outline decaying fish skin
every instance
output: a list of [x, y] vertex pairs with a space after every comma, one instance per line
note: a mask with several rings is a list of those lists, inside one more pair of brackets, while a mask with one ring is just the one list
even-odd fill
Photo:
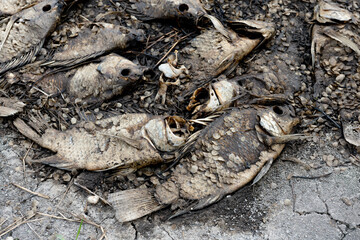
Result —
[[185, 18], [197, 22], [200, 18], [206, 14], [206, 12], [199, 0], [130, 0], [131, 6], [126, 10], [134, 16], [135, 16], [140, 20], [146, 21], [156, 19], [172, 19]]
[[72, 100], [77, 99], [87, 103], [107, 100], [117, 95], [121, 95], [123, 91], [141, 79], [142, 76], [147, 72], [148, 68], [138, 65], [127, 59], [119, 55], [113, 53], [101, 58], [99, 63], [91, 63], [73, 70], [74, 74], [67, 73], [65, 74], [62, 72], [46, 76], [36, 83], [35, 87], [40, 87], [43, 91], [50, 95], [66, 92]]
[[46, 129], [44, 134], [40, 135], [31, 128], [19, 118], [14, 121], [16, 128], [24, 135], [40, 145], [56, 153], [56, 155], [32, 161], [49, 165], [66, 170], [79, 169], [84, 169], [92, 171], [102, 171], [112, 169], [126, 169], [126, 174], [141, 167], [153, 164], [165, 162], [160, 153], [164, 152], [169, 154], [183, 145], [188, 135], [188, 124], [184, 119], [174, 116], [172, 117], [158, 116], [146, 114], [125, 114], [94, 122], [83, 122], [71, 129], [63, 132], [50, 128]]
[[0, 17], [4, 15], [12, 15], [29, 6], [35, 3], [39, 2], [39, 0], [0, 0]]
[[[251, 181], [260, 172], [264, 165], [278, 157], [285, 145], [281, 144], [266, 145], [262, 140], [267, 138], [275, 140], [286, 140], [292, 129], [300, 120], [294, 116], [294, 111], [290, 106], [254, 107], [240, 109], [235, 108], [219, 117], [205, 128], [196, 139], [189, 156], [181, 159], [168, 180], [152, 189], [133, 189], [110, 194], [108, 199], [115, 209], [117, 218], [121, 223], [134, 220], [169, 205], [173, 207], [185, 207], [179, 214], [192, 210], [200, 209], [217, 201], [226, 195], [232, 193]], [[192, 202], [196, 199], [196, 203], [189, 206], [184, 206], [184, 203]], [[286, 141], [273, 141], [277, 143]]]
[[84, 31], [79, 32], [78, 36], [70, 40], [63, 48], [56, 52], [54, 54], [51, 59], [42, 64], [43, 66], [54, 67], [67, 67], [72, 66], [116, 49], [125, 49], [134, 41], [144, 41], [144, 31], [140, 29], [139, 30], [102, 22], [97, 22], [99, 23], [84, 26]]
[[41, 48], [47, 36], [53, 31], [59, 20], [61, 14], [64, 8], [64, 4], [62, 0], [45, 0], [31, 7], [23, 10], [11, 16], [8, 21], [3, 22], [0, 26], [0, 38], [1, 42], [0, 47], [0, 74], [1, 74], [9, 70], [23, 65], [32, 61]]
[[[191, 40], [189, 45], [180, 51], [181, 56], [179, 62], [180, 62], [190, 69], [190, 74], [195, 74], [197, 78], [204, 79], [217, 76], [225, 71], [225, 74], [232, 72], [241, 60], [266, 39], [269, 39], [275, 31], [274, 24], [250, 20], [248, 21], [237, 21], [237, 23], [241, 23], [245, 25], [254, 27], [251, 31], [257, 32], [263, 36], [255, 39], [239, 36], [233, 31], [229, 29], [224, 29], [224, 31], [219, 31], [219, 28], [216, 29], [212, 28], [206, 30], [200, 35]], [[222, 33], [220, 32], [226, 32], [226, 36]]]
[[22, 102], [17, 99], [13, 98], [6, 98], [0, 97], [0, 117], [7, 117], [12, 116], [22, 111], [25, 105], [26, 104]]

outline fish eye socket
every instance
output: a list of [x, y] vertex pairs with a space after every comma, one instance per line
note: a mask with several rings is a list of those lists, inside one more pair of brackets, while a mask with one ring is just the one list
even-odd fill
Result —
[[284, 112], [280, 107], [276, 106], [275, 107], [274, 105], [273, 110], [277, 115], [283, 115], [284, 113]]
[[130, 69], [126, 69], [128, 68], [121, 70], [121, 75], [127, 77], [125, 76], [129, 76], [130, 72], [131, 72]]
[[180, 12], [184, 12], [189, 10], [189, 6], [186, 4], [180, 4], [179, 6], [179, 10]]
[[49, 12], [47, 11], [51, 10], [51, 5], [48, 4], [46, 5], [42, 8], [43, 12]]

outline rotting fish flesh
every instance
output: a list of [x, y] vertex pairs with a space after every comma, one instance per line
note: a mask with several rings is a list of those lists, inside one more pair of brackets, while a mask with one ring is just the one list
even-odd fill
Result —
[[125, 114], [93, 122], [82, 122], [71, 129], [62, 132], [52, 128], [47, 128], [44, 134], [40, 135], [33, 129], [40, 129], [39, 124], [35, 124], [32, 128], [19, 118], [14, 121], [15, 127], [24, 135], [43, 147], [57, 153], [56, 155], [31, 161], [50, 165], [64, 170], [80, 169], [84, 169], [92, 171], [101, 171], [113, 169], [123, 169], [122, 174], [129, 173], [147, 165], [161, 163], [165, 161], [162, 154], [170, 154], [178, 149], [184, 144], [189, 133], [189, 126], [186, 120], [176, 116], [156, 116], [148, 114]]
[[131, 221], [170, 205], [174, 208], [182, 208], [176, 215], [199, 209], [218, 201], [226, 195], [236, 191], [255, 178], [256, 183], [267, 171], [274, 159], [278, 157], [285, 146], [284, 142], [294, 139], [294, 135], [289, 135], [294, 127], [300, 120], [294, 116], [294, 110], [291, 106], [253, 107], [240, 109], [235, 108], [219, 117], [204, 129], [200, 133], [191, 147], [187, 148], [190, 154], [181, 160], [172, 172], [171, 177], [163, 183], [158, 185], [153, 189], [131, 189], [110, 194], [108, 200], [113, 206], [116, 211], [116, 218], [121, 222]]
[[66, 45], [54, 53], [54, 55], [41, 65], [51, 67], [67, 67], [72, 66], [116, 49], [125, 49], [132, 43], [135, 41], [144, 41], [144, 31], [140, 29], [133, 29], [108, 23], [100, 22], [84, 26], [75, 38], [69, 40]]
[[130, 6], [126, 9], [130, 14], [143, 21], [157, 19], [172, 19], [185, 18], [191, 20], [196, 23], [200, 18], [207, 14], [199, 0], [130, 0]]
[[340, 111], [340, 114], [342, 122], [343, 134], [346, 141], [351, 144], [360, 149], [360, 112], [358, 111], [347, 111], [344, 109]]
[[91, 63], [77, 68], [65, 74], [62, 72], [57, 73], [41, 78], [41, 80], [36, 82], [34, 86], [38, 88], [40, 87], [42, 91], [50, 95], [61, 93], [66, 93], [70, 98], [72, 100], [78, 99], [88, 103], [99, 101], [107, 100], [115, 96], [122, 94], [124, 90], [140, 80], [142, 76], [148, 72], [148, 68], [138, 65], [127, 59], [119, 55], [112, 53], [112, 54], [102, 57], [100, 63]]
[[0, 74], [33, 61], [34, 58], [42, 47], [46, 37], [53, 31], [59, 21], [60, 16], [64, 8], [64, 4], [62, 0], [45, 0], [31, 7], [23, 10], [15, 14], [8, 18], [8, 21], [3, 21], [0, 25]]

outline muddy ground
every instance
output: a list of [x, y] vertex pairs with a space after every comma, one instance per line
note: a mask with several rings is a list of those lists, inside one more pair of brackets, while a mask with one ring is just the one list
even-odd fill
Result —
[[[148, 179], [145, 173], [137, 173], [125, 178], [114, 177], [109, 173], [68, 172], [37, 164], [29, 165], [26, 160], [47, 156], [51, 153], [21, 136], [12, 125], [12, 119], [0, 119], [0, 221], [0, 239], [75, 239], [82, 218], [83, 222], [78, 239], [269, 239], [360, 239], [360, 157], [354, 148], [348, 145], [339, 131], [318, 112], [304, 113], [307, 109], [293, 103], [302, 119], [311, 119], [311, 132], [308, 124], [301, 124], [296, 131], [301, 132], [309, 131], [313, 138], [287, 144], [285, 150], [263, 179], [253, 186], [247, 186], [206, 209], [188, 214], [168, 221], [171, 212], [168, 208], [130, 223], [121, 224], [116, 221], [113, 209], [101, 201], [94, 205], [86, 202], [91, 194], [76, 185], [78, 183], [106, 199], [109, 192], [141, 185]], [[275, 38], [245, 59], [231, 76], [252, 75], [272, 70], [288, 77], [285, 81], [287, 94], [311, 97], [314, 81], [311, 69], [310, 46], [310, 21], [316, 1], [226, 1], [203, 1], [209, 11], [221, 18], [238, 18], [263, 20], [275, 22], [277, 31]], [[71, 119], [84, 120], [84, 114], [88, 118], [112, 115], [127, 112], [149, 112], [158, 114], [165, 113], [190, 116], [184, 109], [185, 101], [175, 97], [181, 95], [181, 88], [170, 88], [166, 107], [152, 102], [157, 90], [157, 80], [155, 76], [152, 81], [139, 85], [133, 92], [103, 104], [97, 104], [84, 107], [68, 107], [63, 99], [57, 98], [58, 104], [42, 103], [40, 93], [22, 94], [28, 90], [26, 81], [20, 80], [12, 85], [1, 85], [4, 93], [20, 96], [30, 107], [20, 116], [25, 119], [31, 108], [55, 118], [53, 126], [62, 129], [71, 127]], [[191, 32], [196, 36], [198, 30], [189, 26], [180, 29], [181, 23], [156, 21], [142, 25], [155, 45], [143, 54], [133, 54], [143, 50], [146, 46], [136, 46], [124, 54], [131, 59], [150, 66], [155, 64], [179, 38]], [[113, 10], [122, 12], [123, 6], [117, 1], [84, 1], [70, 9], [65, 19], [81, 19], [80, 14], [93, 22], [99, 13]], [[177, 36], [156, 43], [158, 36], [175, 30]], [[355, 12], [360, 5], [359, 1], [339, 2]], [[56, 45], [56, 33], [47, 42], [44, 48], [51, 49]], [[12, 71], [18, 77], [27, 76], [26, 70]], [[116, 21], [125, 25], [125, 21], [110, 17], [107, 21]], [[179, 49], [187, 44], [186, 39], [174, 49]], [[34, 192], [33, 193], [20, 189], [16, 184]], [[34, 194], [41, 193], [42, 197]]]

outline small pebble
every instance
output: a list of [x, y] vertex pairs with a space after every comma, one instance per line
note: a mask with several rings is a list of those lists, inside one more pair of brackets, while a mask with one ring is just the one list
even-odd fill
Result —
[[99, 196], [95, 195], [92, 195], [87, 197], [87, 202], [91, 204], [97, 204], [99, 201]]
[[72, 119], [71, 117], [71, 124], [73, 124], [73, 125], [77, 123], [77, 119], [73, 117]]
[[69, 173], [65, 173], [62, 177], [62, 178], [65, 182], [69, 182], [71, 179], [71, 177]]
[[291, 204], [291, 200], [289, 199], [285, 199], [284, 202], [285, 207], [286, 206], [290, 206]]

